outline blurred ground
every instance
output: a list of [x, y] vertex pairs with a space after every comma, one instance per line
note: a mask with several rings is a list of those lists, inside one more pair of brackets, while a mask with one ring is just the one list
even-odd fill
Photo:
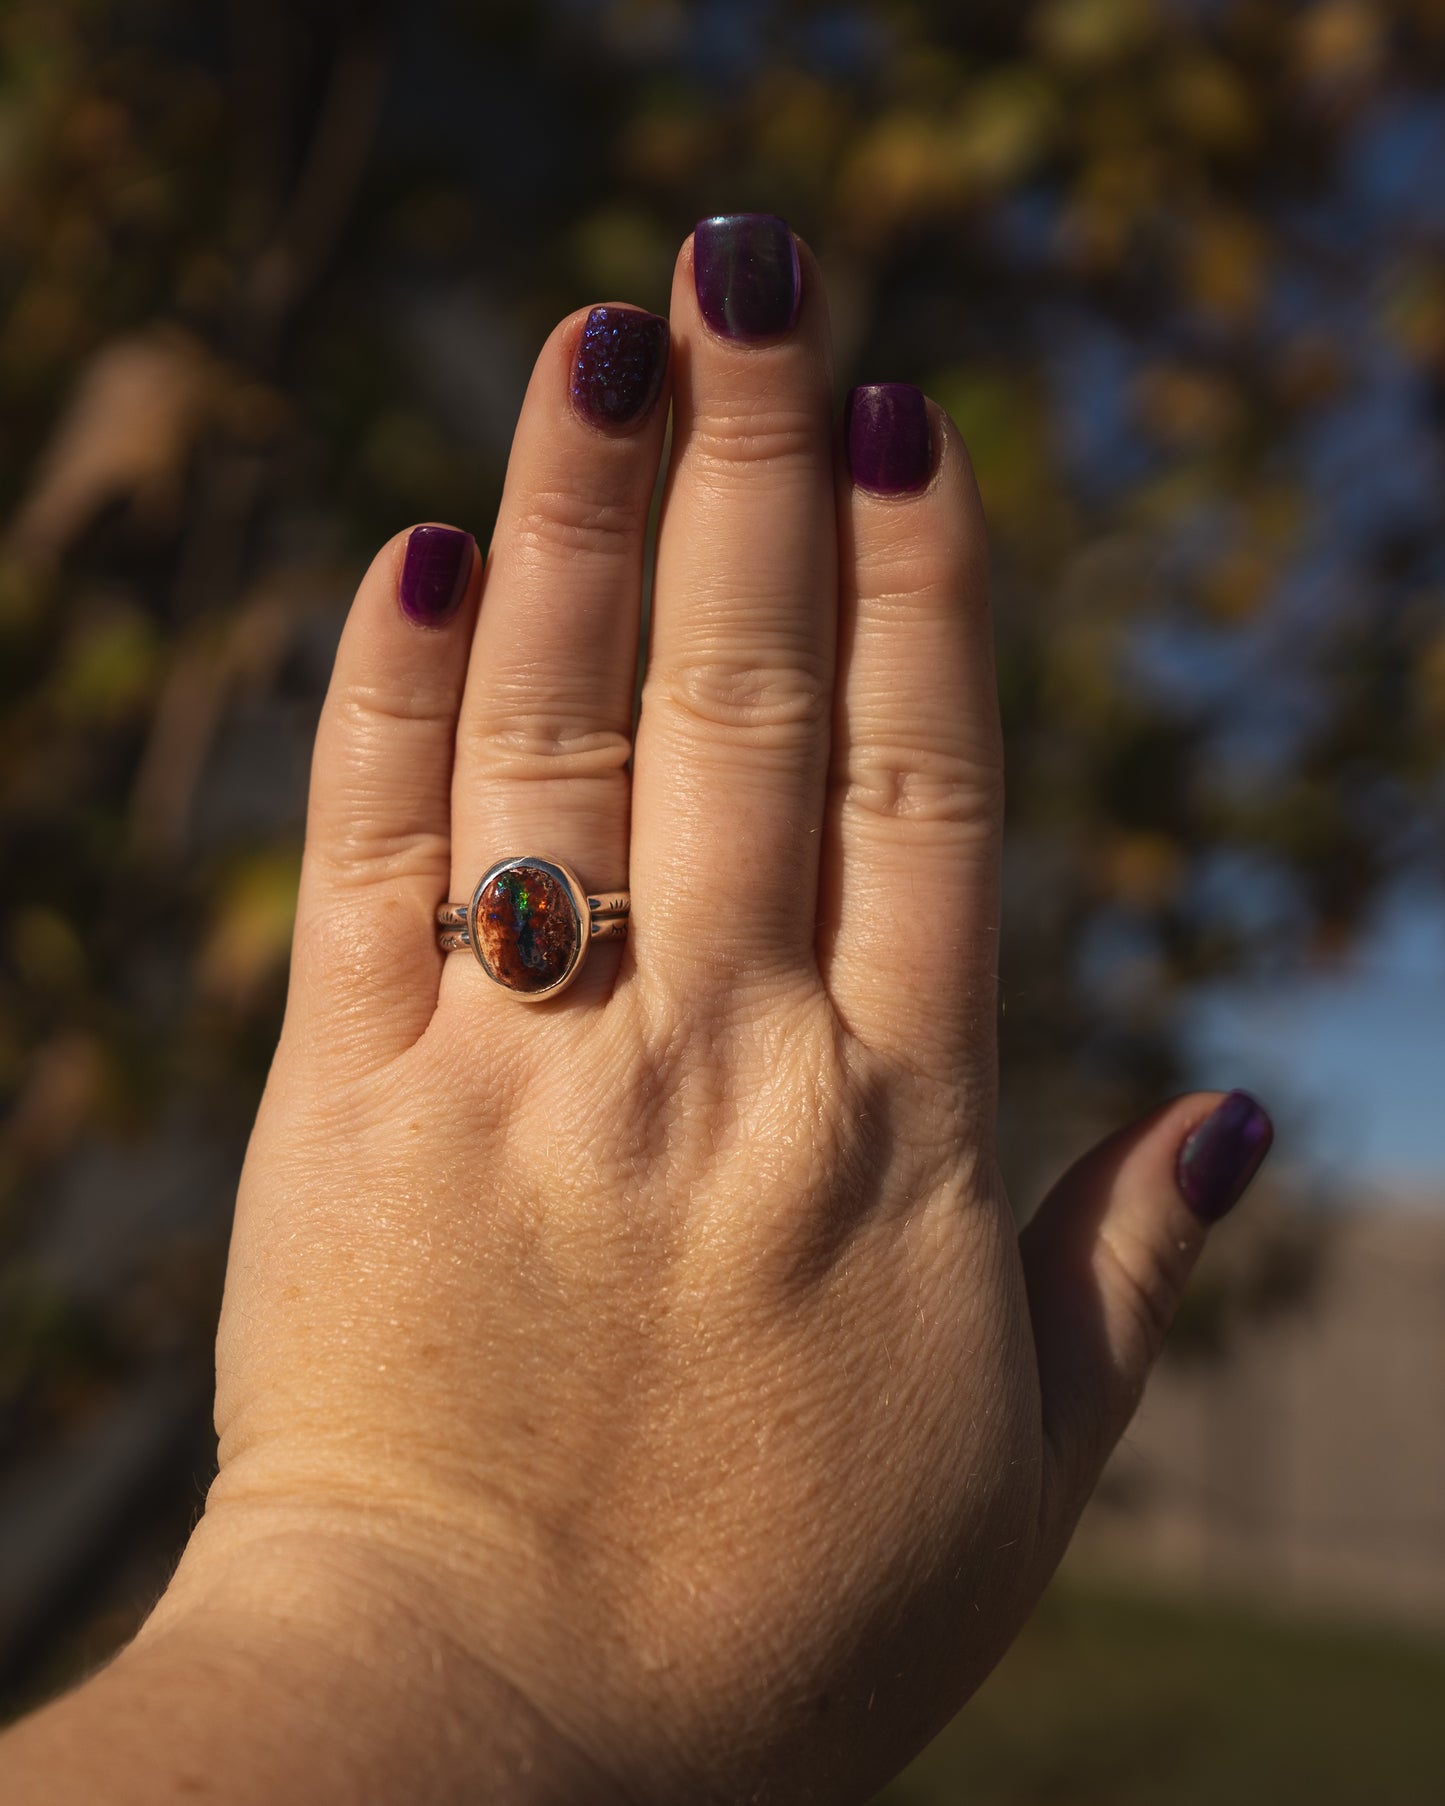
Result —
[[1324, 1617], [1286, 1618], [1236, 1600], [1154, 1598], [1076, 1583], [1056, 1585], [1011, 1651], [958, 1720], [879, 1800], [896, 1806], [1236, 1806], [1433, 1806], [1441, 1794], [1440, 1700], [1445, 1694], [1445, 1647]]

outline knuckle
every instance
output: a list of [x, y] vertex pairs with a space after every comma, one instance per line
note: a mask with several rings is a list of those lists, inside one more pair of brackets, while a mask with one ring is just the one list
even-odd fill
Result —
[[885, 820], [993, 834], [1003, 816], [1004, 776], [1001, 759], [984, 755], [975, 756], [924, 748], [878, 747], [856, 750], [838, 780], [847, 808]]
[[779, 735], [809, 734], [821, 728], [829, 716], [831, 701], [820, 672], [798, 665], [760, 665], [741, 659], [710, 659], [689, 661], [670, 672], [665, 682], [667, 706], [693, 726], [708, 731], [749, 731]]
[[941, 608], [957, 609], [961, 595], [969, 597], [969, 606], [987, 607], [989, 588], [988, 553], [983, 545], [959, 544], [920, 545], [899, 532], [897, 539], [877, 537], [858, 557], [857, 592], [871, 619], [915, 619], [921, 611], [931, 613]]
[[523, 560], [559, 556], [613, 556], [630, 551], [640, 537], [645, 511], [635, 500], [592, 496], [565, 490], [533, 492], [515, 523], [511, 540]]
[[410, 880], [444, 875], [449, 868], [450, 842], [444, 833], [428, 831], [390, 831], [383, 827], [364, 809], [355, 809], [342, 820], [331, 824], [328, 833], [308, 846], [307, 858], [322, 867], [330, 889], [346, 890], [402, 883]]
[[778, 406], [726, 414], [714, 413], [693, 423], [688, 450], [689, 459], [701, 474], [727, 478], [740, 469], [792, 463], [812, 464], [828, 455], [816, 409]]
[[1100, 1255], [1107, 1267], [1112, 1290], [1132, 1331], [1139, 1357], [1131, 1366], [1141, 1390], [1144, 1376], [1159, 1354], [1176, 1313], [1181, 1287], [1180, 1277], [1141, 1246], [1122, 1247], [1108, 1235], [1099, 1236]]
[[444, 698], [424, 687], [350, 682], [334, 693], [329, 704], [339, 728], [359, 738], [381, 731], [389, 732], [397, 728], [432, 728], [443, 722], [450, 726], [454, 707], [449, 698]]
[[471, 736], [471, 753], [485, 769], [510, 779], [607, 777], [625, 770], [632, 756], [631, 736], [615, 729], [601, 728], [557, 712], [533, 711], [480, 723]]

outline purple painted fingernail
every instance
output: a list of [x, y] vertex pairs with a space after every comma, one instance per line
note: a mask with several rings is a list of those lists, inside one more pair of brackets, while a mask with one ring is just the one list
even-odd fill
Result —
[[706, 218], [695, 227], [693, 242], [694, 276], [698, 306], [709, 327], [724, 337], [743, 341], [777, 336], [790, 330], [797, 320], [801, 293], [801, 271], [796, 241], [785, 220], [769, 214], [737, 214]]
[[1191, 1133], [1180, 1150], [1176, 1169], [1177, 1183], [1184, 1198], [1199, 1217], [1210, 1223], [1222, 1218], [1238, 1200], [1270, 1150], [1274, 1129], [1268, 1113], [1253, 1097], [1242, 1091], [1234, 1091]]
[[425, 525], [414, 528], [407, 540], [398, 591], [399, 604], [408, 618], [422, 625], [441, 626], [454, 615], [464, 596], [471, 570], [474, 541], [469, 533], [440, 525]]
[[643, 310], [605, 306], [592, 309], [583, 326], [572, 365], [570, 395], [577, 410], [591, 424], [613, 432], [639, 425], [655, 405], [662, 388], [668, 359], [669, 329], [667, 321]]
[[844, 426], [848, 462], [854, 482], [863, 489], [884, 496], [919, 491], [928, 483], [933, 467], [932, 437], [925, 397], [920, 389], [905, 382], [854, 387], [846, 400]]

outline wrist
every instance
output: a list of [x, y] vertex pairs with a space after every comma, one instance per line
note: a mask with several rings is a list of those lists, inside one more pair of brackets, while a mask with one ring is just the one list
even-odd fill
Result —
[[179, 1722], [221, 1800], [295, 1797], [324, 1802], [374, 1798], [445, 1804], [484, 1798], [501, 1806], [584, 1799], [608, 1806], [622, 1797], [610, 1780], [497, 1665], [481, 1654], [448, 1596], [444, 1576], [401, 1548], [327, 1524], [296, 1521], [255, 1534], [220, 1534], [203, 1519], [167, 1592], [141, 1632], [103, 1678], [113, 1687], [179, 1703]]

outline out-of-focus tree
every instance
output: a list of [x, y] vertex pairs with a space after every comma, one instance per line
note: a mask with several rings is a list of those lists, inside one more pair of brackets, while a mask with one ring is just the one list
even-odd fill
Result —
[[[204, 1373], [228, 1183], [279, 1019], [310, 730], [347, 592], [370, 546], [414, 517], [453, 518], [486, 535], [529, 355], [562, 311], [604, 297], [663, 307], [675, 244], [702, 213], [761, 207], [787, 214], [823, 258], [846, 381], [914, 379], [952, 410], [970, 443], [994, 531], [998, 636], [1011, 761], [1007, 926], [1001, 961], [1008, 1159], [1027, 1185], [1086, 1117], [1119, 1115], [1170, 1081], [1180, 999], [1194, 983], [1342, 953], [1384, 885], [1438, 868], [1445, 739], [1441, 404], [1445, 349], [1445, 0], [1052, 0], [1039, 4], [609, 0], [370, 7], [318, 0], [12, 0], [0, 17], [0, 958], [0, 1237], [10, 1302], [0, 1314], [0, 1440], [32, 1448], [160, 1359]], [[52, 1223], [96, 1216], [95, 1149], [118, 1150], [144, 1191], [159, 1148], [219, 1149], [193, 1200], [87, 1269], [54, 1255]]]

